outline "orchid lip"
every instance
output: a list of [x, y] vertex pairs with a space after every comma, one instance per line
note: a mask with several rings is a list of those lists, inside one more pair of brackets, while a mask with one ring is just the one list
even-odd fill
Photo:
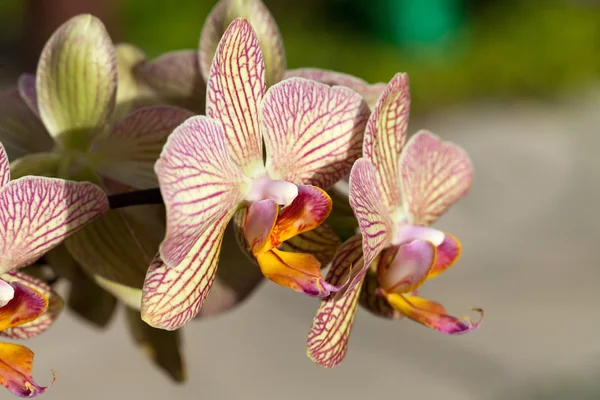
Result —
[[278, 204], [284, 207], [290, 205], [298, 195], [298, 187], [293, 183], [282, 180], [274, 180], [264, 175], [263, 177], [252, 180], [251, 186], [249, 191], [245, 198], [246, 201], [251, 202], [255, 202], [268, 199], [273, 200]]

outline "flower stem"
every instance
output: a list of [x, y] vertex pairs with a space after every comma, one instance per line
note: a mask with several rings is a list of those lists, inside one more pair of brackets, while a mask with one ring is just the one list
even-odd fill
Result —
[[135, 205], [158, 204], [163, 204], [162, 196], [159, 188], [148, 189], [123, 193], [108, 196], [110, 209], [116, 209]]

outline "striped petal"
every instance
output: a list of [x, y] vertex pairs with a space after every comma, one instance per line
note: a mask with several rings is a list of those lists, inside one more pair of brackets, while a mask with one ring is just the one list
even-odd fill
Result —
[[30, 153], [42, 152], [51, 150], [54, 144], [46, 129], [19, 94], [18, 89], [14, 88], [5, 90], [0, 92], [0, 141], [5, 148], [10, 160], [14, 160]]
[[17, 84], [19, 93], [24, 102], [25, 102], [33, 113], [39, 118], [39, 111], [37, 98], [36, 85], [36, 79], [35, 75], [31, 74], [21, 74], [18, 80], [18, 84]]
[[108, 209], [108, 201], [105, 193], [99, 187], [87, 182], [74, 182], [51, 178], [35, 177], [26, 177], [10, 182], [0, 190], [0, 223], [3, 233], [0, 239], [0, 273], [4, 273], [16, 268], [31, 264], [43, 254], [66, 238], [105, 213]]
[[148, 61], [138, 66], [135, 72], [137, 77], [149, 87], [153, 89], [158, 95], [170, 104], [178, 105], [203, 114], [205, 109], [206, 89], [206, 84], [200, 72], [198, 57], [198, 53], [193, 50], [181, 50], [165, 54], [151, 61]]
[[386, 292], [405, 293], [415, 290], [426, 280], [436, 261], [436, 247], [430, 242], [419, 240], [415, 240], [411, 242], [397, 247], [391, 247], [384, 250], [381, 254], [378, 265], [378, 276], [380, 285]]
[[257, 37], [247, 20], [238, 18], [231, 24], [221, 39], [213, 61], [207, 85], [207, 94], [206, 115], [210, 117], [221, 121], [233, 162], [242, 168], [251, 171], [257, 168], [261, 169], [263, 161], [262, 142], [259, 125], [258, 107], [263, 97], [265, 90], [265, 77], [263, 56], [260, 50]]
[[349, 172], [354, 161], [360, 156], [365, 124], [368, 117], [368, 107], [359, 95], [349, 89], [341, 87], [332, 87], [316, 82], [300, 78], [292, 78], [278, 83], [269, 89], [261, 106], [261, 120], [267, 155], [266, 165], [271, 179], [283, 179], [294, 183], [312, 185], [327, 189]]
[[154, 165], [159, 156], [168, 137], [174, 129], [193, 115], [188, 111], [180, 108], [164, 106], [142, 108], [133, 112], [117, 123], [107, 135], [98, 136], [92, 145], [92, 151], [90, 155], [96, 171], [103, 175], [139, 189], [144, 189], [156, 187], [158, 182], [154, 169]]
[[386, 297], [390, 304], [404, 315], [417, 322], [442, 333], [449, 334], [460, 334], [469, 332], [476, 329], [483, 319], [483, 310], [479, 309], [473, 309], [481, 314], [481, 318], [477, 322], [473, 322], [469, 317], [458, 318], [448, 315], [444, 307], [438, 303], [422, 298], [414, 296], [395, 294], [387, 294]]
[[364, 263], [361, 269], [357, 268], [353, 269], [348, 290], [362, 279], [366, 271], [384, 248], [388, 247], [392, 239], [393, 223], [383, 204], [380, 190], [376, 183], [374, 167], [368, 159], [361, 158], [354, 164], [350, 176], [350, 191], [349, 202], [358, 221], [360, 230], [363, 237], [362, 245], [364, 257]]
[[197, 315], [212, 287], [215, 277], [224, 231], [235, 210], [231, 210], [225, 217], [212, 223], [212, 228], [204, 230], [190, 251], [190, 256], [186, 257], [183, 262], [174, 267], [168, 267], [159, 258], [155, 259], [148, 270], [144, 284], [141, 311], [143, 320], [153, 327], [170, 330], [178, 329]]
[[11, 176], [8, 156], [1, 142], [0, 145], [0, 188], [4, 187], [10, 180]]
[[368, 105], [370, 109], [373, 109], [379, 98], [386, 87], [386, 83], [380, 83], [370, 84], [359, 78], [344, 73], [314, 68], [298, 68], [300, 69], [286, 70], [284, 77], [287, 78], [298, 77], [312, 80], [332, 86], [344, 86], [349, 88], [361, 95]]
[[89, 14], [82, 14], [72, 18], [57, 29], [46, 44], [42, 52], [38, 66], [36, 87], [38, 95], [38, 103], [41, 119], [53, 138], [60, 138], [67, 145], [79, 148], [88, 142], [90, 135], [99, 129], [103, 128], [108, 118], [112, 114], [116, 98], [117, 76], [117, 67], [115, 49], [105, 27], [99, 19]]
[[400, 187], [399, 162], [401, 152], [405, 142], [409, 115], [410, 96], [408, 78], [408, 74], [397, 74], [390, 82], [381, 96], [368, 121], [365, 132], [363, 151], [365, 158], [369, 159], [374, 166], [376, 171], [377, 186], [380, 188], [384, 203], [391, 212], [402, 206]]
[[[222, 125], [218, 121], [202, 116], [197, 116], [189, 119], [177, 128], [170, 137], [155, 167], [159, 180], [167, 214], [167, 224], [166, 235], [160, 250], [161, 256], [167, 265], [175, 267], [182, 263], [203, 235], [209, 235], [205, 231], [214, 229], [215, 224], [223, 224], [223, 229], [242, 199], [241, 188], [245, 178], [229, 154]], [[192, 253], [191, 258], [197, 257]]]
[[200, 39], [200, 63], [203, 76], [208, 79], [212, 61], [217, 49], [218, 43], [223, 34], [225, 29], [235, 18], [242, 17], [247, 19], [256, 33], [261, 50], [264, 55], [264, 60], [267, 86], [271, 86], [282, 79], [286, 66], [285, 54], [282, 39], [277, 25], [272, 15], [261, 0], [220, 0], [215, 6], [205, 21]]
[[34, 355], [32, 351], [26, 347], [20, 345], [9, 343], [0, 343], [0, 384], [5, 387], [13, 394], [19, 397], [24, 397], [31, 398], [44, 393], [53, 383], [54, 379], [48, 387], [42, 387], [36, 384], [33, 380], [32, 374]]
[[462, 250], [462, 246], [459, 240], [455, 237], [446, 233], [444, 240], [437, 248], [437, 255], [435, 263], [429, 274], [428, 279], [439, 275], [456, 262], [460, 257]]
[[[48, 300], [44, 294], [33, 288], [18, 281], [13, 281], [9, 283], [14, 288], [14, 296], [7, 304], [0, 308], [0, 331], [15, 327], [32, 322], [45, 312], [48, 306]], [[7, 275], [3, 275], [3, 279]]]
[[420, 131], [411, 138], [402, 153], [400, 161], [400, 170], [404, 207], [411, 215], [413, 225], [429, 225], [436, 221], [448, 208], [466, 194], [471, 186], [473, 178], [473, 167], [467, 153], [460, 147], [452, 143], [443, 141], [438, 137], [427, 131]]
[[[0, 335], [15, 339], [27, 339], [38, 335], [48, 330], [57, 318], [63, 308], [64, 303], [58, 294], [51, 289], [48, 285], [41, 281], [28, 275], [13, 271], [2, 276], [2, 279], [14, 285], [17, 284], [22, 287], [26, 287], [33, 291], [35, 298], [35, 303], [41, 304], [40, 295], [47, 299], [47, 308], [39, 315], [34, 319], [28, 322], [7, 328], [1, 331]], [[28, 308], [29, 312], [36, 307]], [[24, 305], [30, 304], [30, 302], [25, 302]], [[2, 313], [2, 308], [0, 308], [0, 313]]]
[[326, 267], [332, 260], [341, 244], [341, 240], [332, 228], [323, 224], [314, 229], [306, 232], [300, 233], [293, 237], [287, 240], [278, 247], [284, 251], [303, 253], [307, 253], [313, 255], [321, 264], [322, 268]]
[[[307, 355], [316, 363], [325, 367], [333, 367], [339, 364], [344, 358], [347, 352], [348, 342], [361, 290], [362, 280], [342, 296], [336, 295], [330, 296], [322, 300], [308, 335], [307, 348]], [[343, 244], [342, 244], [332, 262], [332, 267], [327, 276], [327, 281], [333, 284], [342, 284], [346, 279], [349, 269], [360, 269], [362, 265], [361, 235], [355, 235]]]

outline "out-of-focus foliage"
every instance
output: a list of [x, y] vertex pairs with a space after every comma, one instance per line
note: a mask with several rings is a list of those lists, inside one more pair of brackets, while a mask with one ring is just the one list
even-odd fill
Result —
[[[380, 6], [381, 0], [351, 2], [336, 0], [328, 3], [310, 0], [299, 3], [273, 0], [266, 2], [278, 22], [285, 41], [289, 67], [314, 66], [347, 72], [371, 81], [387, 81], [399, 70], [409, 72], [413, 89], [413, 109], [418, 112], [462, 101], [484, 97], [551, 96], [567, 88], [583, 84], [596, 77], [600, 68], [600, 57], [596, 45], [600, 39], [600, 7], [580, 2], [549, 0], [543, 2], [516, 0], [491, 1], [478, 7], [465, 16], [464, 24], [451, 42], [431, 51], [417, 51], [386, 42], [380, 33], [374, 32], [373, 21], [361, 21], [360, 18], [376, 18], [377, 13], [360, 13], [361, 8]], [[213, 1], [181, 0], [176, 4], [159, 0], [128, 0], [120, 3], [123, 32], [128, 41], [138, 43], [151, 57], [176, 48], [196, 48], [203, 20], [213, 5]]]

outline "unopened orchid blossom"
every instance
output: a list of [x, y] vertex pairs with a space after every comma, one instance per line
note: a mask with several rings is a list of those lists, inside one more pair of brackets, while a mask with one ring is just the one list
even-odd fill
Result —
[[[333, 283], [351, 279], [347, 288], [323, 300], [309, 334], [308, 355], [314, 362], [327, 367], [335, 366], [344, 358], [355, 312], [362, 292], [365, 305], [378, 315], [393, 317], [404, 316], [443, 333], [454, 334], [469, 332], [479, 326], [467, 317], [461, 319], [448, 315], [444, 307], [437, 303], [417, 296], [416, 291], [425, 281], [442, 273], [460, 257], [461, 243], [451, 235], [430, 227], [450, 206], [466, 194], [472, 183], [473, 169], [469, 158], [464, 150], [426, 131], [417, 132], [405, 145], [410, 100], [407, 74], [397, 74], [390, 82], [377, 103], [368, 121], [364, 137], [363, 157], [356, 161], [350, 174], [350, 204], [359, 223], [361, 234], [353, 237], [341, 246], [332, 263], [328, 278]], [[374, 280], [375, 284], [364, 280]]]
[[[197, 314], [212, 284], [224, 230], [236, 212], [241, 216], [239, 225], [234, 225], [245, 238], [264, 275], [275, 283], [309, 295], [323, 297], [339, 289], [324, 280], [320, 271], [321, 263], [310, 253], [311, 242], [299, 240], [294, 245], [295, 252], [282, 250], [277, 246], [320, 226], [331, 210], [331, 201], [325, 190], [346, 174], [359, 156], [368, 109], [360, 95], [346, 88], [329, 86], [299, 78], [284, 80], [266, 90], [265, 65], [256, 34], [246, 19], [239, 18], [232, 22], [220, 41], [212, 65], [207, 85], [207, 116], [192, 117], [176, 129], [170, 137], [155, 167], [167, 211], [167, 232], [160, 249], [160, 256], [150, 268], [144, 287], [142, 316], [151, 325], [167, 329], [177, 329]], [[266, 162], [263, 158], [263, 140], [265, 146]]]
[[[84, 14], [73, 17], [58, 28], [43, 48], [35, 75], [23, 75], [19, 81], [19, 94], [5, 92], [10, 98], [0, 97], [0, 140], [6, 145], [11, 161], [11, 170], [14, 176], [39, 175], [94, 182], [111, 194], [139, 189], [156, 188], [158, 183], [153, 167], [168, 136], [175, 127], [193, 114], [185, 109], [168, 106], [155, 106], [136, 109], [122, 118], [117, 109], [117, 60], [114, 46], [102, 22], [91, 15]], [[141, 289], [146, 271], [162, 238], [162, 230], [149, 228], [151, 224], [160, 225], [158, 217], [154, 218], [135, 210], [112, 210], [103, 217], [66, 241], [68, 252], [86, 272], [110, 289], [108, 281]]]
[[[62, 299], [42, 281], [17, 271], [17, 269], [31, 264], [67, 237], [102, 215], [108, 210], [108, 199], [101, 188], [86, 182], [75, 182], [43, 177], [25, 177], [11, 181], [7, 155], [0, 144], [0, 252], [0, 335], [13, 339], [27, 339], [46, 331], [57, 317], [62, 307]], [[26, 347], [10, 343], [0, 343], [0, 383], [17, 396], [31, 397], [42, 393], [47, 389], [36, 384], [31, 378], [34, 354]]]

